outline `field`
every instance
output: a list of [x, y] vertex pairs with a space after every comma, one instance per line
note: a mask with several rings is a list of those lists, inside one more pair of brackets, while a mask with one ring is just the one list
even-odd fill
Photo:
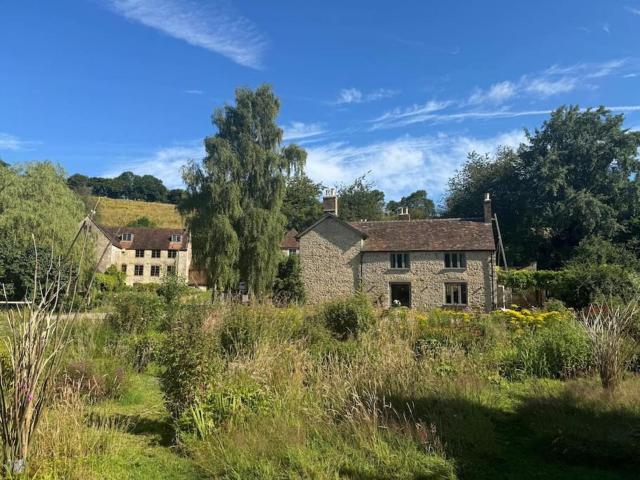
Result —
[[593, 357], [585, 335], [571, 311], [469, 313], [440, 311], [376, 310], [359, 297], [314, 308], [193, 304], [194, 297], [161, 296], [148, 292], [125, 292], [113, 301], [111, 317], [103, 321], [84, 321], [76, 326], [57, 388], [57, 401], [44, 417], [29, 468], [31, 478], [110, 479], [207, 479], [459, 479], [633, 479], [640, 468], [640, 378], [631, 367], [616, 392], [604, 392], [594, 372]]
[[[183, 220], [173, 204], [158, 203], [130, 200], [115, 199], [104, 197], [100, 197], [95, 219], [99, 223], [110, 226], [125, 225], [142, 217], [146, 217], [161, 228], [183, 228]], [[98, 197], [91, 197], [89, 205], [94, 206], [98, 200]]]

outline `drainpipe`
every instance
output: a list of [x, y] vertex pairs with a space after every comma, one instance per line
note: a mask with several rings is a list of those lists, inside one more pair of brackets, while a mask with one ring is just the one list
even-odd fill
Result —
[[495, 277], [494, 264], [495, 264], [494, 259], [494, 254], [492, 251], [491, 256], [491, 285], [490, 289], [491, 293], [491, 300], [492, 310], [495, 310], [496, 306], [496, 302], [494, 288], [494, 281]]

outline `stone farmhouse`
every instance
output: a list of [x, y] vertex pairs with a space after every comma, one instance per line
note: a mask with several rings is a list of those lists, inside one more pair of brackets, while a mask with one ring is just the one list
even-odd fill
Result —
[[411, 220], [406, 208], [399, 212], [400, 220], [347, 222], [338, 216], [338, 199], [334, 189], [326, 193], [323, 204], [325, 214], [316, 222], [298, 235], [302, 277], [309, 303], [320, 303], [331, 299], [348, 296], [360, 289], [377, 304], [384, 307], [395, 305], [420, 308], [440, 307], [490, 309], [496, 305], [496, 245], [493, 231], [491, 201], [488, 194], [484, 201], [484, 219], [441, 219]]
[[126, 275], [127, 286], [137, 283], [158, 283], [164, 275], [174, 273], [182, 277], [186, 280], [191, 280], [195, 275], [190, 275], [192, 253], [190, 237], [185, 229], [165, 228], [151, 228], [106, 226], [98, 224], [88, 218], [85, 221], [85, 227], [89, 232], [93, 233], [96, 240], [96, 255], [98, 262], [98, 271], [104, 272], [109, 266], [114, 265]]

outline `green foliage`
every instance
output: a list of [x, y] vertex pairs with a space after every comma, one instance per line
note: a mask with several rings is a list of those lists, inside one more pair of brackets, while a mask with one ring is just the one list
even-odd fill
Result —
[[291, 303], [303, 303], [305, 298], [304, 284], [302, 283], [300, 262], [298, 255], [290, 255], [280, 261], [278, 268], [278, 272], [273, 287], [273, 292], [274, 302], [279, 305], [285, 305]]
[[322, 312], [323, 317], [326, 325], [333, 334], [339, 339], [346, 339], [350, 337], [356, 337], [368, 329], [375, 321], [375, 315], [370, 300], [363, 294], [356, 294], [352, 298], [336, 300], [325, 305]]
[[435, 216], [435, 204], [428, 196], [426, 190], [418, 190], [407, 196], [403, 196], [399, 202], [393, 201], [388, 202], [386, 208], [389, 215], [396, 215], [397, 209], [401, 207], [408, 207], [410, 216], [413, 219], [421, 219], [430, 218]]
[[127, 340], [132, 364], [135, 371], [139, 373], [146, 371], [150, 364], [158, 359], [162, 347], [166, 336], [164, 332], [147, 331], [142, 333], [130, 335]]
[[216, 343], [203, 327], [205, 312], [200, 309], [183, 309], [179, 321], [174, 322], [164, 342], [158, 359], [161, 369], [160, 382], [167, 409], [176, 420], [194, 404], [197, 397], [208, 391], [209, 386], [221, 367], [221, 361], [212, 345]]
[[185, 171], [184, 178], [187, 187], [187, 197], [179, 207], [187, 217], [193, 240], [194, 263], [206, 271], [209, 286], [216, 286], [219, 292], [235, 287], [240, 279], [246, 282], [250, 293], [261, 296], [270, 290], [276, 272], [280, 243], [286, 220], [281, 212], [287, 176], [302, 169], [307, 153], [296, 145], [281, 146], [283, 132], [275, 122], [281, 104], [269, 86], [263, 85], [254, 91], [243, 88], [236, 90], [236, 105], [216, 110], [213, 121], [218, 130], [216, 134], [205, 139], [207, 155], [201, 165], [193, 164]]
[[593, 366], [592, 349], [588, 338], [584, 330], [574, 319], [549, 323], [541, 328], [527, 329], [517, 334], [512, 348], [505, 351], [500, 367], [502, 374], [509, 378], [538, 377], [567, 378], [588, 372]]
[[314, 183], [305, 173], [301, 173], [292, 177], [287, 180], [285, 196], [283, 200], [282, 212], [287, 219], [286, 230], [295, 229], [300, 232], [309, 226], [319, 218], [322, 214], [322, 205], [319, 199], [321, 194], [322, 186], [320, 183]]
[[70, 363], [65, 369], [60, 387], [65, 384], [75, 389], [93, 403], [101, 400], [118, 398], [122, 394], [126, 387], [126, 371], [115, 361], [107, 359], [106, 361], [100, 361], [88, 360]]
[[384, 192], [373, 188], [373, 184], [366, 179], [366, 174], [354, 180], [353, 184], [347, 185], [341, 185], [338, 190], [339, 216], [346, 221], [358, 221], [363, 219], [372, 220], [379, 220], [383, 218], [384, 214]]
[[482, 193], [492, 193], [494, 208], [499, 218], [509, 262], [522, 265], [536, 259], [542, 268], [558, 268], [572, 258], [580, 242], [589, 237], [599, 237], [636, 248], [638, 244], [635, 240], [640, 227], [638, 206], [640, 193], [636, 186], [640, 165], [637, 152], [640, 145], [640, 134], [623, 128], [624, 115], [613, 115], [605, 108], [581, 110], [576, 105], [556, 109], [540, 128], [527, 133], [527, 143], [520, 146], [517, 153], [511, 150], [498, 150], [495, 160], [472, 153], [467, 164], [450, 182], [447, 203], [447, 213], [453, 216], [480, 216], [482, 212]]
[[115, 265], [111, 265], [102, 273], [96, 273], [94, 283], [97, 289], [104, 292], [118, 292], [123, 291], [126, 287], [126, 274], [120, 271]]
[[158, 227], [156, 223], [145, 216], [142, 216], [132, 221], [127, 224], [128, 227], [136, 227], [149, 228], [153, 228]]
[[113, 310], [109, 317], [110, 323], [116, 332], [132, 334], [143, 333], [149, 330], [159, 330], [163, 328], [165, 321], [163, 301], [156, 294], [144, 292], [137, 292], [123, 292], [115, 296], [113, 303]]

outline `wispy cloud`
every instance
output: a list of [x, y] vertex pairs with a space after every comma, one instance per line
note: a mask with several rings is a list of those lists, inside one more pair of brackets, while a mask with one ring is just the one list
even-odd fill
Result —
[[203, 158], [205, 154], [204, 146], [195, 142], [187, 144], [170, 146], [160, 148], [148, 154], [133, 158], [129, 158], [124, 161], [116, 162], [113, 166], [103, 173], [104, 176], [110, 177], [114, 177], [126, 170], [140, 175], [149, 174], [159, 177], [168, 188], [178, 188], [184, 186], [181, 175], [181, 168], [191, 160], [199, 160]]
[[33, 144], [34, 142], [25, 141], [14, 135], [9, 134], [0, 132], [0, 150], [11, 151], [15, 151], [22, 150]]
[[364, 93], [360, 90], [356, 88], [347, 88], [341, 90], [335, 103], [336, 104], [342, 104], [365, 103], [392, 97], [400, 93], [396, 90], [394, 90], [381, 88], [370, 92]]
[[256, 68], [260, 67], [266, 41], [250, 21], [236, 13], [228, 3], [216, 0], [205, 3], [188, 0], [106, 0], [113, 11], [131, 20], [135, 21], [193, 45], [218, 53], [241, 65]]
[[492, 85], [488, 90], [484, 91], [477, 89], [474, 92], [470, 97], [468, 101], [469, 104], [474, 105], [485, 103], [489, 103], [500, 104], [516, 96], [517, 92], [517, 87], [512, 81], [504, 81]]
[[426, 188], [434, 198], [438, 198], [443, 194], [448, 180], [452, 175], [464, 162], [468, 153], [474, 150], [480, 153], [494, 152], [499, 145], [517, 147], [525, 138], [523, 132], [515, 130], [484, 138], [441, 134], [420, 137], [404, 136], [391, 140], [356, 146], [345, 142], [336, 142], [314, 147], [308, 149], [307, 172], [311, 178], [326, 185], [333, 185], [350, 182], [358, 176], [370, 172], [370, 179], [387, 194], [388, 200], [422, 187]]
[[629, 7], [624, 8], [631, 13], [635, 15], [636, 15], [640, 16], [640, 9]]
[[321, 135], [327, 131], [321, 123], [314, 123], [292, 122], [289, 125], [284, 127], [284, 141], [302, 140]]
[[610, 34], [610, 27], [608, 23], [604, 23], [602, 26], [603, 31], [607, 33], [608, 34]]
[[197, 89], [187, 89], [189, 90], [184, 90], [184, 94], [185, 93], [192, 95], [203, 95], [204, 93], [204, 91]]
[[572, 91], [577, 87], [578, 83], [577, 79], [569, 77], [561, 77], [561, 78], [554, 80], [543, 78], [538, 78], [528, 79], [522, 82], [522, 91], [544, 98]]

